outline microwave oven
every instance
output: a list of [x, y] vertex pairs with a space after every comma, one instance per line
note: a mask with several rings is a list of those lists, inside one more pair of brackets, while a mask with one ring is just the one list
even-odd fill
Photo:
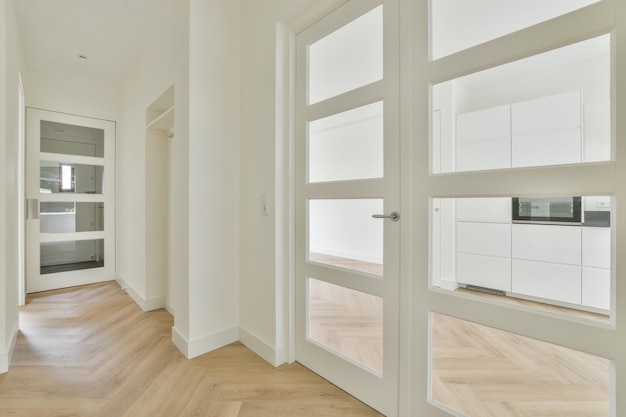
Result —
[[512, 219], [514, 223], [552, 224], [571, 225], [581, 225], [581, 197], [514, 197], [512, 200]]

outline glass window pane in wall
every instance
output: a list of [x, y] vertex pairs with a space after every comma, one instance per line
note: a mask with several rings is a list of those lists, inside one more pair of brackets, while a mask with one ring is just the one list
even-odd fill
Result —
[[383, 7], [379, 6], [309, 46], [308, 74], [309, 80], [308, 100], [309, 104], [315, 103], [382, 79], [383, 73]]
[[607, 196], [592, 196], [550, 197], [535, 197], [432, 199], [431, 224], [431, 281], [433, 286], [451, 289], [482, 297], [486, 296], [504, 303], [524, 305], [539, 309], [606, 322], [611, 311], [611, 198]]
[[383, 298], [316, 279], [308, 278], [308, 338], [337, 353], [378, 374], [382, 374], [383, 370]]
[[605, 35], [433, 86], [432, 144], [432, 173], [471, 171], [606, 161], [610, 159], [611, 115], [610, 94], [610, 35]]
[[82, 156], [100, 157], [104, 157], [104, 130], [100, 129], [65, 124], [47, 121], [41, 121], [40, 129], [41, 129], [40, 151], [43, 152]]
[[431, 5], [431, 21], [432, 33], [431, 44], [433, 59], [437, 59], [489, 41], [562, 15], [600, 1], [598, 0], [470, 0], [432, 0]]
[[104, 267], [104, 239], [97, 239], [95, 240], [84, 240], [56, 242], [45, 242], [40, 244], [40, 272], [42, 275], [47, 274], [96, 268]]
[[569, 417], [580, 416], [610, 417], [610, 363], [607, 359], [444, 315], [432, 312], [432, 387], [433, 399], [471, 417], [481, 417], [486, 415], [502, 417], [537, 416]]
[[383, 102], [378, 102], [314, 121], [309, 124], [309, 149], [308, 156], [309, 182], [335, 181], [374, 178], [383, 178]]
[[86, 202], [42, 202], [40, 206], [40, 233], [67, 233], [97, 231], [104, 231], [104, 203], [100, 202], [96, 203]]
[[383, 276], [383, 222], [378, 219], [373, 219], [371, 215], [383, 212], [383, 199], [330, 199], [328, 200], [309, 200], [309, 226], [308, 230], [309, 252], [308, 257], [309, 261], [316, 262], [356, 271]]
[[40, 161], [40, 193], [46, 194], [53, 193], [92, 194], [103, 194], [104, 167], [97, 165], [70, 164], [66, 163], [46, 161]]

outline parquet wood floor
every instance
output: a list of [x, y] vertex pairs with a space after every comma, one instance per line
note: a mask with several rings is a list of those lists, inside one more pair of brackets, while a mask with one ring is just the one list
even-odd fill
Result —
[[165, 310], [143, 313], [115, 283], [104, 283], [37, 294], [28, 297], [27, 304], [20, 312], [21, 329], [9, 373], [0, 375], [0, 416], [7, 417], [235, 417], [320, 417], [380, 416], [381, 415], [297, 363], [274, 368], [238, 342], [189, 361], [171, 343], [172, 317]]
[[433, 320], [433, 398], [472, 417], [610, 417], [609, 373], [609, 360], [479, 325], [436, 313]]
[[[466, 322], [436, 313], [433, 328], [433, 394], [435, 399], [472, 417], [608, 417], [610, 412], [609, 391], [609, 364], [607, 360]], [[320, 343], [378, 371], [382, 370], [382, 299], [314, 280], [309, 290], [310, 336]], [[457, 291], [497, 300], [504, 303], [521, 305], [565, 315], [607, 322], [608, 316], [525, 300], [460, 289]], [[382, 275], [382, 266], [319, 254], [309, 254], [310, 260], [338, 267]]]
[[379, 373], [383, 373], [383, 298], [347, 288], [312, 279], [309, 288], [309, 337], [321, 344]]

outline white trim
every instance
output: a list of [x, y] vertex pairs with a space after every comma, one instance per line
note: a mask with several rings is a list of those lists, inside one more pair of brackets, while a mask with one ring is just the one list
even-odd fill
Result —
[[189, 343], [186, 337], [182, 335], [178, 329], [174, 326], [173, 328], [172, 326], [172, 341], [175, 346], [185, 355], [185, 357], [189, 358], [188, 351], [188, 347]]
[[285, 349], [280, 347], [275, 348], [259, 338], [246, 329], [241, 326], [239, 328], [239, 341], [256, 354], [272, 365], [276, 367], [286, 362]]
[[349, 259], [358, 260], [371, 263], [383, 264], [383, 256], [376, 256], [365, 253], [361, 253], [336, 249], [332, 248], [322, 247], [311, 247], [310, 250], [311, 253], [315, 253]]
[[19, 330], [19, 319], [15, 321], [13, 332], [12, 330], [11, 335], [11, 339], [7, 345], [7, 349], [5, 353], [0, 353], [0, 374], [8, 372], [13, 354], [15, 349]]
[[172, 341], [179, 350], [185, 355], [187, 359], [191, 359], [238, 341], [239, 327], [234, 327], [190, 341], [184, 336], [180, 332], [176, 327], [172, 327]]
[[276, 29], [277, 44], [276, 51], [276, 145], [277, 150], [276, 159], [278, 166], [276, 170], [289, 175], [276, 175], [276, 207], [282, 207], [285, 215], [279, 217], [277, 211], [277, 220], [276, 259], [277, 265], [285, 265], [285, 268], [277, 268], [276, 285], [287, 289], [282, 293], [277, 293], [276, 303], [286, 306], [283, 316], [277, 317], [277, 322], [286, 329], [282, 350], [288, 363], [295, 362], [296, 327], [295, 320], [296, 313], [295, 308], [295, 172], [294, 164], [295, 158], [294, 148], [295, 142], [295, 93], [296, 35], [324, 16], [347, 2], [349, 0], [319, 0], [302, 13], [285, 22], [278, 22]]
[[498, 38], [439, 59], [431, 62], [428, 74], [430, 83], [435, 84], [531, 56], [548, 51], [610, 32], [615, 22], [615, 7], [612, 0], [605, 0], [591, 5]]
[[459, 288], [459, 284], [456, 280], [443, 278], [440, 281], [440, 288], [444, 289], [445, 290], [454, 291]]
[[122, 279], [118, 277], [116, 280], [120, 286], [131, 298], [144, 312], [157, 310], [162, 308], [166, 308], [166, 296], [161, 296], [146, 298], [142, 295], [129, 284]]

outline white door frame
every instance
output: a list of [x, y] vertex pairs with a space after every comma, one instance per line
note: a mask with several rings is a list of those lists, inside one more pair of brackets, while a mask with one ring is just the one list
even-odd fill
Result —
[[[28, 107], [26, 117], [26, 197], [32, 202], [28, 210], [32, 215], [26, 218], [26, 291], [29, 293], [111, 280], [115, 280], [115, 123], [111, 121], [44, 110]], [[66, 201], [66, 199], [77, 202], [104, 202], [104, 231], [64, 233], [52, 233], [40, 234], [39, 206], [42, 201]], [[103, 194], [78, 194], [72, 193], [70, 197], [64, 198], [63, 194], [44, 194], [40, 193], [39, 168], [41, 159], [74, 164], [104, 166]], [[103, 267], [82, 270], [48, 274], [42, 279], [40, 273], [40, 241], [55, 242], [93, 239], [104, 239], [104, 249], [105, 259]], [[59, 154], [47, 154], [39, 151], [41, 120], [99, 129], [104, 132], [104, 158]]]
[[18, 212], [18, 276], [18, 306], [24, 306], [26, 297], [26, 234], [25, 211], [26, 194], [25, 190], [26, 182], [26, 137], [25, 133], [26, 121], [26, 115], [25, 98], [21, 73], [18, 73], [19, 90], [18, 135]]

